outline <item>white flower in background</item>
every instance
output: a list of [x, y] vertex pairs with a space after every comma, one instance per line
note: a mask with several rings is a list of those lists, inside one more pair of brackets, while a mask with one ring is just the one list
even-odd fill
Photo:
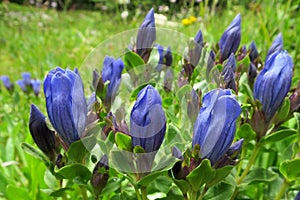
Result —
[[121, 18], [123, 19], [126, 19], [128, 17], [129, 13], [126, 9], [125, 12], [124, 10], [121, 14]]
[[176, 0], [170, 0], [170, 3], [176, 3]]
[[130, 0], [119, 0], [119, 2], [118, 0], [119, 4], [129, 4], [130, 2]]
[[169, 11], [169, 7], [166, 5], [160, 5], [158, 8], [159, 12], [168, 12]]

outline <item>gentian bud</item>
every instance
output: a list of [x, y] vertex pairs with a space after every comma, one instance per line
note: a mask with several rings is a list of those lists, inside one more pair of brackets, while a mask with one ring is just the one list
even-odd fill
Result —
[[172, 89], [172, 85], [174, 76], [172, 71], [170, 70], [172, 69], [167, 69], [164, 77], [164, 89], [166, 92], [170, 92]]
[[190, 118], [191, 122], [193, 122], [194, 123], [196, 119], [200, 108], [199, 99], [199, 98], [195, 90], [193, 88], [192, 91], [188, 94], [187, 101], [187, 109], [188, 117]]
[[38, 96], [40, 92], [40, 87], [41, 81], [36, 79], [32, 79], [31, 81], [31, 85], [35, 95]]
[[282, 35], [280, 32], [276, 37], [272, 43], [271, 47], [269, 48], [266, 58], [266, 62], [268, 58], [272, 53], [279, 51], [282, 51], [283, 49], [283, 40]]
[[165, 135], [166, 127], [166, 120], [164, 112], [162, 108], [162, 103], [161, 98], [159, 94], [151, 85], [148, 85], [139, 92], [136, 103], [135, 103], [131, 112], [130, 119], [130, 132], [132, 139], [132, 147], [139, 146], [143, 147], [146, 153], [157, 151], [160, 147], [163, 141]]
[[241, 38], [241, 17], [239, 13], [233, 20], [226, 30], [224, 32], [221, 38], [219, 43], [220, 49], [220, 61], [221, 63], [229, 57], [231, 53], [235, 54], [239, 46]]
[[8, 76], [4, 75], [5, 76], [1, 76], [0, 78], [2, 81], [6, 89], [10, 92], [14, 89], [14, 85], [10, 82], [10, 80]]
[[96, 165], [93, 171], [93, 173], [91, 179], [91, 184], [94, 190], [95, 196], [98, 197], [101, 193], [101, 192], [106, 185], [109, 178], [109, 174], [108, 169], [109, 171], [108, 163], [108, 159], [106, 155], [104, 155]]
[[207, 79], [209, 79], [209, 75], [212, 69], [215, 65], [215, 60], [216, 56], [214, 51], [212, 49], [209, 54], [208, 61], [207, 60], [206, 75]]
[[290, 112], [298, 112], [300, 108], [300, 82], [299, 80], [297, 88], [295, 90], [292, 95], [291, 95], [289, 99], [290, 99]]
[[255, 66], [251, 61], [248, 69], [248, 80], [251, 87], [252, 88], [254, 83], [254, 79], [255, 79], [257, 75], [257, 71]]
[[136, 52], [144, 59], [145, 63], [146, 63], [149, 57], [149, 53], [153, 43], [156, 39], [155, 19], [154, 16], [154, 9], [152, 8], [148, 13], [144, 19], [139, 29], [137, 34], [136, 47]]
[[236, 120], [239, 116], [241, 112], [241, 107], [229, 89], [221, 90], [223, 89], [216, 89], [206, 94], [203, 98], [203, 103], [196, 121], [194, 128], [193, 142], [192, 144], [193, 148], [196, 144], [200, 145], [201, 158], [208, 158], [213, 165], [226, 153], [230, 146], [234, 138], [235, 133], [236, 129]]
[[236, 60], [233, 53], [232, 53], [225, 64], [223, 68], [222, 73], [223, 79], [226, 85], [225, 84], [225, 88], [229, 88], [235, 90], [233, 91], [237, 91], [237, 89], [235, 81], [236, 62]]
[[84, 132], [86, 123], [87, 111], [87, 105], [84, 93], [83, 83], [77, 70], [75, 68], [74, 72], [68, 69], [65, 70], [58, 67], [50, 71], [46, 76], [44, 82], [44, 92], [46, 99], [46, 103], [47, 111], [50, 121], [52, 125], [58, 133], [63, 142], [68, 146], [75, 141], [79, 139], [84, 136]]
[[171, 50], [170, 45], [165, 52], [164, 57], [165, 61], [164, 62], [166, 66], [171, 66], [172, 64], [173, 59]]
[[227, 151], [226, 155], [232, 158], [232, 159], [236, 159], [240, 153], [241, 151], [244, 139], [240, 139], [231, 146], [230, 147]]
[[164, 63], [164, 47], [158, 44], [155, 45], [155, 46], [157, 49], [159, 57], [158, 63], [156, 67], [156, 71], [160, 71], [162, 70], [162, 66]]
[[293, 63], [292, 59], [286, 51], [277, 51], [269, 56], [269, 57], [266, 61], [265, 65], [261, 72], [258, 75], [254, 85], [254, 98], [260, 101], [262, 105], [262, 110], [268, 122], [270, 121], [282, 103], [288, 92], [290, 88], [292, 79]]
[[250, 44], [249, 49], [250, 50], [249, 57], [251, 62], [255, 63], [255, 61], [259, 56], [259, 54], [256, 46], [254, 41]]
[[93, 70], [93, 74], [92, 85], [94, 90], [96, 90], [98, 85], [100, 76], [97, 70]]
[[195, 68], [198, 64], [201, 56], [203, 45], [203, 38], [201, 30], [200, 29], [192, 42], [189, 46], [189, 60], [188, 60], [191, 65]]
[[113, 57], [106, 56], [104, 60], [102, 72], [102, 79], [104, 84], [107, 81], [109, 81], [107, 88], [105, 99], [103, 99], [103, 103], [109, 110], [117, 94], [118, 89], [121, 82], [121, 79], [122, 71], [124, 68], [124, 64], [122, 60], [120, 58], [115, 60]]
[[19, 80], [17, 80], [16, 83], [22, 90], [23, 92], [27, 93], [28, 91], [26, 83], [25, 85], [25, 80], [21, 79]]
[[295, 198], [295, 200], [300, 200], [300, 191], [299, 191]]
[[49, 129], [46, 124], [45, 119], [46, 118], [34, 104], [32, 104], [31, 107], [29, 123], [29, 129], [32, 137], [34, 141], [41, 150], [49, 157], [51, 161], [54, 161], [55, 157], [56, 140], [54, 132]]

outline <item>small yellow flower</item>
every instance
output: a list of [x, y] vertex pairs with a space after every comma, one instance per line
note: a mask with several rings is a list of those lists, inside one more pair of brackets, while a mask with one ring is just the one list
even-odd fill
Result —
[[184, 19], [180, 22], [184, 25], [188, 25], [192, 24], [192, 21], [190, 19], [186, 18]]
[[189, 19], [191, 22], [196, 22], [197, 20], [197, 18], [193, 16], [190, 16]]

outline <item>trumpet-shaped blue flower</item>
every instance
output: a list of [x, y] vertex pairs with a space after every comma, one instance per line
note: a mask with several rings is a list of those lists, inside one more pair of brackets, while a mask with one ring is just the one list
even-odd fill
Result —
[[40, 92], [40, 87], [41, 81], [36, 79], [32, 79], [31, 81], [31, 85], [35, 95], [38, 96]]
[[102, 72], [102, 79], [104, 83], [107, 81], [109, 81], [108, 88], [107, 86], [106, 96], [104, 102], [106, 105], [110, 107], [110, 106], [113, 102], [117, 94], [118, 89], [121, 82], [121, 79], [122, 71], [124, 68], [124, 64], [122, 60], [120, 58], [115, 60], [113, 57], [107, 56], [106, 56], [104, 60]]
[[86, 100], [84, 94], [84, 90], [82, 81], [78, 73], [77, 68], [74, 72], [68, 69], [65, 70], [61, 68], [57, 67], [56, 69], [50, 71], [45, 78], [44, 83], [44, 93], [46, 98], [46, 102], [47, 112], [51, 123], [65, 144], [69, 146], [73, 142], [79, 139], [84, 135], [85, 126], [86, 122], [87, 110], [87, 105]]
[[203, 31], [199, 30], [196, 35], [194, 39], [190, 45], [189, 50], [189, 61], [195, 68], [198, 64], [201, 56], [203, 45], [203, 37], [202, 32]]
[[154, 9], [152, 8], [148, 13], [144, 19], [138, 31], [136, 43], [136, 51], [142, 58], [147, 49], [151, 48], [153, 43], [156, 39], [155, 19], [154, 16]]
[[232, 53], [236, 54], [235, 53], [237, 50], [239, 46], [241, 38], [241, 17], [239, 13], [233, 20], [226, 30], [224, 32], [221, 38], [219, 43], [220, 49], [220, 61], [222, 62], [227, 59], [230, 55]]
[[194, 127], [193, 146], [199, 143], [202, 158], [208, 158], [212, 164], [216, 163], [228, 150], [234, 138], [235, 133], [236, 129], [236, 120], [239, 116], [241, 112], [241, 108], [239, 104], [229, 89], [221, 90], [223, 89], [216, 89], [206, 94], [203, 98], [203, 103], [199, 113]]
[[267, 121], [270, 121], [282, 103], [288, 92], [290, 88], [292, 79], [293, 63], [292, 59], [286, 51], [277, 51], [272, 54], [269, 57], [266, 61], [265, 65], [262, 71], [258, 75], [254, 85], [254, 98], [260, 101], [262, 105], [262, 110], [264, 113]]
[[2, 81], [5, 87], [8, 91], [12, 91], [14, 87], [14, 86], [11, 82], [8, 76], [4, 75], [0, 77], [0, 78]]
[[166, 129], [166, 120], [164, 112], [162, 108], [162, 103], [161, 98], [159, 94], [151, 85], [148, 85], [140, 91], [138, 95], [137, 100], [131, 112], [130, 119], [130, 132], [132, 139], [132, 147], [139, 146], [143, 147], [146, 153], [150, 152], [157, 151], [160, 147], [163, 141]]
[[234, 90], [237, 91], [235, 80], [236, 62], [236, 60], [233, 53], [232, 53], [225, 64], [224, 65], [224, 69], [223, 67], [222, 73], [223, 79], [226, 85], [225, 88], [229, 88]]
[[276, 37], [272, 43], [271, 47], [269, 48], [266, 58], [266, 61], [270, 55], [275, 52], [283, 50], [283, 40], [282, 35], [280, 32]]
[[258, 58], [259, 54], [256, 46], [254, 41], [250, 44], [249, 49], [250, 50], [249, 57], [251, 62], [253, 62]]

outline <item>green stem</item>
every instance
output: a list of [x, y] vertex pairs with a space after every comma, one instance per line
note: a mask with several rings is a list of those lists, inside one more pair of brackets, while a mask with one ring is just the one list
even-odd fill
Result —
[[147, 195], [147, 190], [145, 186], [142, 186], [141, 189], [142, 199], [144, 200], [148, 200]]
[[197, 198], [197, 192], [193, 190], [189, 190], [188, 195], [189, 198], [187, 199], [192, 200], [196, 200]]
[[87, 191], [85, 187], [80, 187], [81, 194], [82, 196], [82, 200], [88, 200]]
[[285, 179], [283, 185], [282, 185], [280, 190], [275, 199], [276, 200], [280, 200], [283, 195], [284, 195], [286, 190], [289, 186], [289, 182]]
[[247, 164], [245, 169], [242, 174], [238, 179], [237, 177], [237, 186], [235, 188], [233, 193], [231, 197], [231, 200], [234, 200], [237, 195], [238, 191], [238, 186], [241, 184], [248, 173], [252, 166], [255, 162], [257, 156], [261, 147], [260, 144], [260, 142], [258, 142], [256, 143], [251, 156]]
[[209, 188], [205, 185], [204, 189], [202, 191], [200, 196], [199, 196], [198, 200], [202, 200]]

